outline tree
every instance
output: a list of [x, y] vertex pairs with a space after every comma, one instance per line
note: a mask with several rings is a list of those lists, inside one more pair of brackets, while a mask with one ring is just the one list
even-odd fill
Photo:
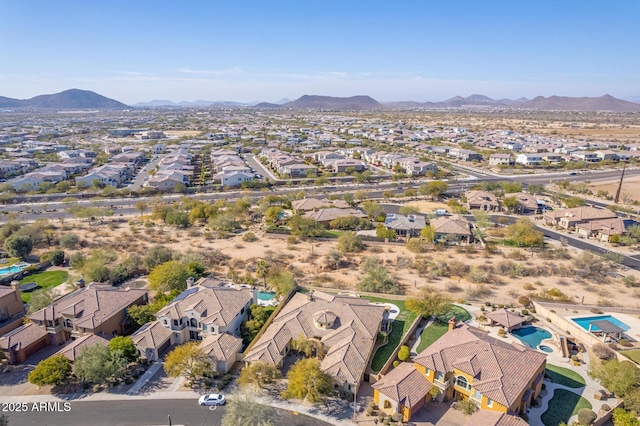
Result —
[[357, 236], [355, 232], [351, 231], [347, 231], [340, 235], [338, 239], [338, 249], [344, 253], [359, 252], [363, 250], [365, 246], [361, 239]]
[[355, 200], [360, 201], [366, 200], [368, 198], [368, 194], [367, 191], [361, 190], [359, 190], [355, 192], [354, 196]]
[[363, 202], [362, 202], [360, 206], [365, 213], [369, 218], [374, 219], [384, 213], [378, 202], [373, 200], [368, 200]]
[[157, 266], [163, 263], [170, 261], [173, 257], [174, 252], [169, 248], [162, 246], [153, 246], [148, 250], [143, 259], [143, 265], [147, 271], [151, 271]]
[[567, 197], [562, 200], [566, 207], [569, 208], [580, 207], [585, 205], [586, 203], [585, 199], [581, 197], [575, 196], [571, 196], [573, 197]]
[[394, 197], [394, 193], [390, 190], [387, 190], [382, 192], [382, 197], [387, 201], [392, 198]]
[[419, 212], [417, 208], [413, 206], [406, 205], [399, 207], [399, 214], [406, 215], [417, 215]]
[[181, 228], [187, 228], [190, 224], [189, 215], [185, 212], [176, 210], [172, 210], [167, 213], [165, 220], [165, 223], [168, 225], [175, 226]]
[[97, 344], [93, 346], [81, 348], [80, 354], [76, 359], [74, 363], [74, 368], [76, 376], [82, 380], [98, 384], [116, 381], [124, 376], [128, 362], [124, 355], [120, 352], [116, 351], [111, 351], [108, 346]]
[[436, 236], [436, 232], [434, 227], [430, 225], [426, 225], [420, 232], [420, 237], [429, 243], [433, 243], [435, 240]]
[[32, 314], [48, 306], [52, 303], [54, 299], [53, 292], [49, 289], [41, 289], [33, 292], [29, 301], [28, 306], [27, 313]]
[[542, 194], [544, 190], [544, 185], [540, 184], [531, 184], [527, 185], [527, 192], [533, 195]]
[[445, 312], [448, 308], [451, 302], [450, 297], [440, 292], [434, 288], [428, 287], [422, 289], [419, 297], [411, 297], [406, 300], [405, 304], [408, 310], [425, 318], [429, 318], [433, 316], [437, 316]]
[[622, 396], [637, 386], [640, 379], [640, 372], [634, 364], [629, 361], [620, 361], [615, 358], [598, 364], [592, 363], [589, 371], [589, 375], [594, 378], [598, 379], [603, 386], [616, 395]]
[[597, 418], [597, 414], [592, 410], [588, 408], [583, 408], [578, 411], [578, 421], [581, 425], [585, 425], [586, 426], [591, 425], [596, 418]]
[[79, 238], [77, 234], [71, 233], [70, 234], [66, 234], [61, 237], [59, 242], [61, 246], [65, 248], [74, 249], [77, 245], [79, 241]]
[[339, 217], [333, 220], [328, 224], [331, 229], [350, 230], [369, 229], [373, 227], [370, 221], [364, 218], [359, 218], [352, 215], [347, 216]]
[[302, 400], [306, 400], [311, 403], [316, 403], [321, 401], [332, 392], [332, 380], [330, 376], [322, 371], [320, 365], [320, 361], [314, 358], [305, 358], [298, 361], [292, 366], [287, 375], [288, 383], [287, 389], [283, 395], [286, 399], [294, 398]]
[[613, 410], [613, 422], [614, 426], [640, 426], [640, 420], [638, 420], [637, 416], [634, 412], [628, 411], [622, 408], [617, 408]]
[[161, 291], [170, 291], [175, 289], [182, 290], [186, 289], [187, 284], [186, 280], [190, 277], [190, 272], [187, 266], [178, 261], [173, 260], [171, 261], [165, 262], [155, 267], [149, 274], [148, 279], [150, 289]]
[[349, 193], [345, 193], [343, 196], [343, 200], [351, 207], [354, 207], [355, 205], [355, 199], [353, 194]]
[[53, 250], [41, 256], [40, 261], [42, 262], [46, 261], [50, 261], [52, 265], [56, 266], [61, 265], [64, 263], [64, 252], [60, 250]]
[[257, 262], [256, 267], [256, 275], [259, 277], [263, 278], [264, 282], [265, 287], [267, 283], [266, 279], [269, 273], [269, 266], [267, 262], [263, 260], [261, 260]]
[[625, 393], [624, 398], [624, 408], [633, 412], [636, 414], [640, 414], [640, 388], [634, 387]]
[[398, 353], [398, 359], [403, 362], [408, 360], [411, 356], [410, 349], [407, 345], [402, 345]]
[[427, 195], [434, 199], [440, 198], [441, 196], [445, 194], [448, 189], [448, 184], [443, 181], [431, 181], [426, 184], [424, 188], [423, 187], [421, 192], [419, 187], [419, 192], [423, 195]]
[[143, 201], [137, 201], [135, 205], [135, 209], [140, 212], [140, 216], [143, 216], [144, 212], [148, 209], [148, 204]]
[[293, 274], [285, 270], [280, 269], [274, 273], [269, 276], [268, 281], [269, 285], [276, 290], [276, 295], [287, 295], [297, 287]]
[[[233, 394], [233, 398], [229, 398], [226, 407], [224, 416], [222, 418], [222, 426], [273, 426], [273, 421], [274, 413], [272, 408], [258, 403], [252, 395], [246, 392], [242, 392]], [[245, 367], [242, 372], [247, 368]]]
[[292, 235], [304, 238], [315, 237], [319, 237], [323, 235], [325, 230], [323, 226], [313, 219], [301, 216], [296, 214], [288, 221], [288, 225], [291, 230]]
[[130, 336], [117, 336], [112, 338], [109, 342], [109, 349], [112, 351], [120, 351], [125, 358], [129, 362], [134, 362], [137, 358], [137, 350]]
[[537, 230], [535, 225], [531, 220], [524, 218], [516, 220], [517, 222], [505, 228], [505, 237], [520, 246], [528, 247], [539, 246], [543, 244], [544, 240], [544, 236], [541, 232]]
[[283, 208], [279, 206], [270, 206], [272, 207], [268, 207], [264, 214], [265, 216], [265, 220], [269, 223], [276, 223], [280, 218], [283, 211]]
[[384, 224], [381, 223], [377, 225], [376, 230], [376, 236], [379, 238], [387, 238], [392, 239], [396, 238], [396, 233], [393, 229], [389, 229], [385, 228]]
[[491, 221], [490, 216], [488, 212], [484, 210], [474, 210], [473, 213], [472, 213], [476, 222], [476, 226], [481, 229], [494, 227], [493, 226], [493, 222]]
[[39, 362], [37, 366], [28, 375], [28, 381], [33, 384], [40, 386], [53, 385], [60, 385], [66, 382], [72, 371], [70, 360], [62, 354], [56, 354]]
[[146, 324], [155, 320], [155, 313], [149, 305], [134, 305], [128, 308], [127, 312], [130, 318], [140, 327]]
[[508, 212], [515, 212], [519, 206], [520, 204], [519, 200], [514, 196], [507, 196], [509, 197], [504, 197], [502, 202], [503, 206], [507, 209]]
[[364, 275], [358, 284], [358, 289], [362, 291], [393, 294], [401, 294], [401, 289], [397, 284], [395, 278], [390, 275], [385, 267], [380, 264], [376, 264], [376, 265], [367, 269]]
[[13, 257], [18, 257], [23, 259], [28, 256], [31, 252], [33, 248], [33, 242], [30, 236], [24, 235], [11, 235], [5, 240], [4, 245], [5, 250]]
[[202, 378], [214, 371], [211, 360], [199, 347], [199, 342], [193, 341], [177, 346], [167, 355], [164, 366], [165, 372], [171, 377], [176, 377], [181, 376], [185, 377], [192, 383], [197, 379]]
[[264, 362], [256, 361], [242, 368], [238, 379], [238, 383], [241, 387], [254, 386], [261, 388], [266, 384], [274, 383], [278, 379], [281, 377], [281, 373], [276, 366]]

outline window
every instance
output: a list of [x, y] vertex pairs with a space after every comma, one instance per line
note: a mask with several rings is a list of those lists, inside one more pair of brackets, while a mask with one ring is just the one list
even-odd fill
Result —
[[243, 307], [240, 312], [242, 314], [244, 314], [245, 310], [245, 307]]
[[470, 389], [471, 387], [469, 384], [467, 380], [464, 376], [457, 376], [455, 380], [456, 387], [457, 386], [466, 389]]
[[481, 395], [479, 391], [477, 390], [475, 390], [475, 391], [472, 396], [473, 396], [474, 399], [481, 400]]
[[431, 370], [428, 368], [426, 368], [425, 373], [425, 375], [428, 375], [426, 376], [430, 375]]
[[492, 406], [493, 408], [493, 400], [489, 399], [487, 401], [487, 407], [491, 408]]
[[190, 323], [191, 327], [197, 327], [197, 320], [195, 318], [191, 318]]
[[441, 372], [437, 372], [436, 375], [436, 380], [440, 381], [442, 382], [444, 378], [444, 374]]
[[115, 336], [113, 337], [117, 336], [117, 330], [115, 330], [112, 332], [112, 336]]
[[163, 319], [163, 323], [165, 326], [169, 324], [168, 323], [167, 319]]
[[65, 319], [64, 322], [64, 326], [68, 328], [72, 328], [73, 327], [71, 319]]
[[207, 331], [207, 327], [208, 328], [206, 324], [203, 324], [202, 327], [203, 331]]
[[392, 408], [391, 407], [391, 402], [389, 400], [385, 400], [384, 403], [383, 407], [386, 409]]
[[176, 326], [178, 326], [179, 325], [178, 320], [173, 319], [175, 320], [173, 320], [173, 325]]

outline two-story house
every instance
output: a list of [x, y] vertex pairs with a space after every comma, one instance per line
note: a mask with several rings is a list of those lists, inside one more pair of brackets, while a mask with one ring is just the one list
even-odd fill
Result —
[[202, 349], [217, 361], [217, 372], [226, 373], [239, 357], [241, 349], [240, 326], [247, 318], [250, 305], [257, 302], [256, 297], [251, 289], [234, 287], [212, 278], [202, 278], [194, 283], [156, 314], [157, 320], [146, 325], [131, 336], [141, 356], [152, 361], [158, 360], [171, 346], [198, 340]]
[[[464, 324], [456, 326], [455, 319], [451, 319], [447, 333], [414, 358], [412, 363], [403, 363], [373, 385], [375, 404], [388, 414], [400, 413], [404, 421], [408, 421], [418, 410], [436, 394], [439, 401], [451, 399], [460, 400], [469, 400], [482, 410], [487, 410], [502, 413], [524, 413], [541, 391], [546, 364], [546, 355], [518, 344], [513, 344], [489, 336], [487, 332]], [[435, 387], [437, 392], [431, 390]]]
[[148, 303], [147, 290], [126, 288], [116, 288], [106, 285], [93, 283], [77, 290], [29, 316], [31, 322], [49, 334], [52, 344], [61, 344], [89, 334], [101, 334], [108, 336], [125, 335], [133, 331], [127, 320], [127, 309], [134, 305], [142, 305]]
[[21, 298], [19, 284], [17, 281], [13, 281], [10, 286], [6, 286], [0, 285], [0, 336], [22, 325], [22, 319], [25, 313], [24, 304]]

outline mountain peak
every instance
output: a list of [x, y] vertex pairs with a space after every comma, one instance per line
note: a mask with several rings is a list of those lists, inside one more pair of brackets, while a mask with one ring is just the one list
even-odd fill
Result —
[[282, 107], [287, 108], [318, 109], [341, 110], [353, 110], [374, 109], [383, 108], [383, 105], [371, 97], [363, 95], [348, 97], [336, 97], [312, 95], [304, 95], [294, 101], [283, 104]]

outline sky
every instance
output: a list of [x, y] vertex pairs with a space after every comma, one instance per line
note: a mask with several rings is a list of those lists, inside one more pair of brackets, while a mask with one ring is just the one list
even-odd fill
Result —
[[176, 101], [221, 100], [244, 102], [264, 101], [275, 102], [283, 98], [295, 99], [305, 94], [335, 96], [369, 95], [380, 101], [439, 101], [458, 95], [483, 94], [496, 99], [558, 95], [569, 96], [599, 96], [607, 93], [620, 98], [640, 96], [640, 0], [504, 0], [422, 0], [414, 1], [392, 0], [203, 1], [129, 0], [90, 1], [0, 0], [0, 96], [23, 99], [73, 88], [90, 90], [128, 104], [160, 98]]

